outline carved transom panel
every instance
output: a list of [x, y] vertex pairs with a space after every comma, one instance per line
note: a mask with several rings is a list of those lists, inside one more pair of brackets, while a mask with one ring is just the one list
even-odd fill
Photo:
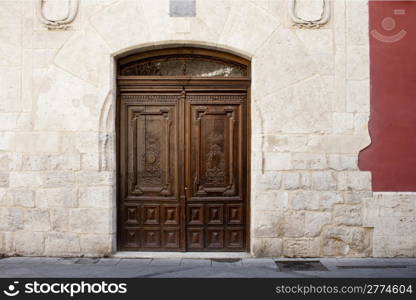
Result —
[[199, 55], [176, 55], [172, 56], [165, 56], [122, 65], [120, 69], [120, 75], [125, 76], [184, 76], [207, 77], [242, 77], [247, 76], [247, 70], [246, 66], [237, 63], [219, 59], [215, 59]]

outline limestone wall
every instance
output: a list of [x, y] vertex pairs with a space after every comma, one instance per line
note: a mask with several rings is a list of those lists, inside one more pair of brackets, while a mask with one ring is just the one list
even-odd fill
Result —
[[[289, 19], [286, 0], [197, 0], [196, 18], [170, 18], [168, 12], [169, 0], [81, 0], [78, 16], [67, 30], [47, 30], [35, 15], [36, 0], [0, 0], [0, 253], [7, 255], [30, 255], [101, 256], [116, 251], [116, 222], [114, 121], [115, 93], [115, 59], [132, 51], [175, 45], [192, 45], [229, 51], [252, 59], [252, 115], [251, 252], [258, 256], [415, 256], [416, 235], [410, 229], [416, 218], [414, 194], [371, 194], [371, 174], [357, 170], [357, 153], [370, 143], [367, 127], [369, 108], [368, 8], [366, 0], [333, 0], [331, 21], [320, 29], [295, 29]], [[305, 17], [320, 15], [320, 0], [316, 0], [314, 5], [298, 0], [298, 13]], [[62, 14], [59, 9], [48, 13]]]

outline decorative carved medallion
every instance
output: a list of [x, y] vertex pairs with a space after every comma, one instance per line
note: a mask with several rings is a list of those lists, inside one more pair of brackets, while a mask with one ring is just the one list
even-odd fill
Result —
[[219, 185], [224, 184], [225, 180], [224, 159], [224, 154], [222, 148], [224, 144], [224, 135], [214, 132], [208, 136], [209, 151], [206, 156], [206, 166], [205, 179], [207, 185]]
[[[67, 0], [65, 6], [60, 3], [64, 1], [59, 1], [60, 6], [66, 7], [66, 14], [62, 19], [56, 20], [51, 19], [44, 15], [44, 7], [47, 0], [37, 0], [37, 12], [39, 20], [50, 30], [65, 30], [69, 28], [69, 24], [72, 23], [77, 15], [79, 6], [79, 0]], [[59, 4], [54, 4], [57, 5]]]
[[297, 0], [289, 0], [289, 15], [292, 21], [294, 26], [300, 28], [304, 28], [315, 29], [319, 28], [324, 25], [330, 20], [331, 14], [331, 4], [330, 6], [331, 1], [329, 0], [322, 0], [322, 12], [320, 18], [315, 20], [306, 20], [297, 16], [296, 9], [296, 4]]
[[145, 153], [143, 153], [142, 158], [143, 170], [139, 177], [141, 180], [142, 184], [147, 185], [160, 185], [162, 181], [162, 172], [160, 164], [160, 155], [161, 143], [159, 138], [155, 135], [151, 134], [147, 132], [146, 136], [145, 147]]

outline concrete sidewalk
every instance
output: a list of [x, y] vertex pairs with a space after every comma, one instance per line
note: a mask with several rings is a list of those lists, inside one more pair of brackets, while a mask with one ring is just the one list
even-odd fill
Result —
[[0, 278], [39, 277], [99, 277], [132, 278], [142, 277], [177, 278], [229, 277], [264, 278], [307, 277], [361, 277], [374, 278], [399, 277], [416, 278], [416, 259], [343, 259], [318, 259], [247, 258], [239, 259], [165, 259], [161, 258], [155, 259], [146, 258], [142, 259], [102, 258], [95, 259], [89, 258], [59, 258], [12, 257], [0, 259]]

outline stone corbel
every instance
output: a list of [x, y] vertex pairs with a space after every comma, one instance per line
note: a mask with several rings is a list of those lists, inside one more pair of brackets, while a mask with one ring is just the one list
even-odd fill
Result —
[[37, 0], [37, 12], [39, 20], [50, 30], [64, 30], [68, 29], [70, 23], [72, 23], [77, 15], [79, 6], [79, 0], [67, 0], [67, 12], [65, 17], [59, 20], [52, 20], [47, 18], [43, 12], [45, 0]]
[[322, 0], [323, 4], [322, 5], [322, 12], [320, 18], [315, 20], [306, 20], [301, 18], [297, 16], [296, 9], [296, 0], [289, 0], [289, 15], [293, 23], [294, 23], [293, 26], [300, 28], [312, 28], [316, 29], [319, 28], [324, 25], [330, 20], [331, 14], [331, 4], [330, 6], [331, 1], [329, 0]]

